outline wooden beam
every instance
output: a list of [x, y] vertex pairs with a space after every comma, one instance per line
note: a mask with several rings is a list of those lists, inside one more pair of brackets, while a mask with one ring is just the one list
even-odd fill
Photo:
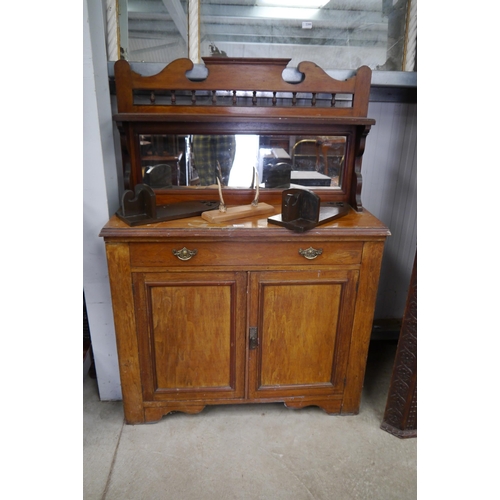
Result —
[[162, 0], [167, 10], [178, 30], [180, 34], [186, 43], [188, 43], [187, 22], [187, 17], [181, 5], [179, 0]]

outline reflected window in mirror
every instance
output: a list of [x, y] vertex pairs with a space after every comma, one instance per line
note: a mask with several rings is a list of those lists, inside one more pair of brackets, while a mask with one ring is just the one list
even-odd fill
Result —
[[369, 0], [353, 2], [322, 2], [318, 5], [287, 0], [202, 0], [198, 2], [154, 0], [118, 0], [116, 13], [117, 21], [116, 31], [108, 29], [108, 54], [115, 54], [119, 42], [121, 57], [133, 62], [168, 63], [178, 58], [195, 56], [189, 50], [199, 51], [202, 57], [216, 56], [239, 57], [247, 52], [254, 57], [269, 57], [270, 53], [284, 53], [292, 59], [291, 68], [306, 59], [326, 68], [352, 68], [364, 64], [374, 69], [386, 71], [416, 71], [416, 2], [407, 1]]

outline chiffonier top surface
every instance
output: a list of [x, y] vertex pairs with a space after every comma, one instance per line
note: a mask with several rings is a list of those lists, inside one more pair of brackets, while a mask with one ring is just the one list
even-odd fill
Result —
[[[253, 240], [257, 238], [260, 241], [289, 241], [299, 239], [328, 239], [332, 238], [347, 239], [369, 239], [382, 240], [391, 234], [389, 229], [368, 211], [357, 212], [351, 209], [348, 214], [343, 217], [321, 225], [303, 233], [299, 233], [268, 222], [267, 216], [258, 216], [216, 224], [208, 222], [199, 216], [138, 226], [129, 226], [115, 215], [109, 221], [102, 229], [100, 235], [107, 241], [137, 241], [142, 239], [151, 240], [169, 238], [189, 238], [213, 240]], [[275, 214], [280, 214], [281, 206], [275, 206]]]

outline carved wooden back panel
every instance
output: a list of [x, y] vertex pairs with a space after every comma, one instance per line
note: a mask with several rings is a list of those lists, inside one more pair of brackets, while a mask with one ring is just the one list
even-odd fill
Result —
[[[179, 59], [172, 62], [156, 75], [144, 76], [134, 72], [125, 60], [118, 61], [115, 66], [115, 77], [117, 89], [118, 109], [120, 113], [158, 113], [173, 112], [172, 106], [176, 107], [175, 112], [199, 112], [215, 114], [240, 113], [251, 116], [265, 107], [267, 116], [291, 116], [366, 117], [367, 113], [371, 78], [371, 70], [366, 66], [359, 68], [355, 76], [345, 81], [335, 80], [313, 62], [301, 62], [297, 70], [303, 75], [301, 82], [291, 83], [284, 80], [282, 74], [290, 59], [204, 58], [208, 74], [204, 80], [194, 80], [185, 75], [193, 69], [193, 63], [188, 59]], [[320, 95], [327, 106], [318, 107]], [[342, 93], [342, 101], [336, 98]], [[147, 98], [140, 98], [146, 92]]]
[[[323, 201], [348, 202], [356, 211], [361, 211], [361, 162], [365, 139], [374, 120], [367, 118], [371, 76], [371, 70], [366, 66], [359, 68], [355, 75], [345, 81], [335, 80], [313, 62], [301, 62], [297, 68], [300, 78], [294, 83], [283, 80], [283, 73], [290, 59], [214, 58], [204, 58], [206, 74], [203, 78], [195, 75], [193, 63], [188, 59], [176, 59], [156, 75], [143, 76], [133, 71], [127, 61], [121, 60], [115, 64], [115, 78], [118, 112], [114, 118], [121, 130], [125, 155], [129, 158], [131, 174], [128, 189], [142, 181], [139, 136], [146, 133], [167, 134], [271, 134], [322, 136], [342, 135], [347, 138], [343, 183], [338, 191], [314, 188]], [[212, 189], [183, 191], [174, 187], [168, 191], [157, 191], [157, 200], [163, 203], [185, 199], [217, 199], [217, 191]], [[251, 189], [233, 189], [227, 196], [228, 202], [245, 203], [252, 199]], [[261, 194], [262, 201], [281, 203], [281, 190], [270, 188]]]

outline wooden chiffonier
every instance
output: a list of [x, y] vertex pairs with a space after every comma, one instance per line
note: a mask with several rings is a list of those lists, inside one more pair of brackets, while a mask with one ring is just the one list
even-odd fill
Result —
[[[145, 169], [152, 168], [146, 147], [154, 143], [169, 157], [186, 158], [186, 164], [171, 165], [168, 187], [155, 189], [157, 203], [176, 203], [188, 200], [218, 200], [219, 189], [197, 183], [209, 162], [193, 151], [197, 135], [253, 135], [268, 159], [279, 147], [279, 162], [268, 163], [270, 183], [277, 165], [279, 186], [262, 186], [260, 197], [280, 213], [282, 189], [293, 186], [294, 172], [331, 173], [331, 187], [311, 187], [325, 203], [344, 203], [350, 206], [347, 215], [299, 233], [269, 222], [267, 215], [214, 224], [198, 215], [134, 226], [114, 215], [100, 233], [105, 240], [113, 305], [125, 417], [128, 424], [156, 421], [173, 410], [197, 414], [207, 405], [278, 402], [295, 409], [316, 404], [330, 414], [356, 414], [359, 408], [384, 243], [389, 233], [387, 227], [361, 206], [361, 159], [366, 135], [372, 122], [366, 116], [370, 78], [369, 68], [363, 68], [347, 82], [337, 82], [309, 62], [298, 67], [306, 76], [302, 83], [289, 84], [280, 77], [287, 60], [213, 60], [205, 60], [209, 73], [205, 80], [188, 80], [184, 74], [193, 66], [188, 60], [178, 60], [154, 77], [140, 77], [122, 60], [115, 66], [118, 112], [115, 117], [122, 135], [123, 155], [128, 189], [143, 183]], [[222, 190], [227, 204], [241, 205], [252, 200], [253, 186], [234, 188], [226, 185]], [[311, 78], [317, 89], [313, 106], [294, 107], [298, 92], [308, 92]], [[351, 107], [334, 107], [331, 93], [352, 93]], [[226, 77], [230, 104], [219, 103], [222, 69]], [[332, 89], [327, 106], [316, 108], [322, 93]], [[306, 145], [297, 160], [290, 153], [299, 142]], [[343, 145], [328, 157], [325, 142]], [[292, 84], [291, 105], [279, 101]], [[199, 101], [198, 90], [209, 95], [209, 102]], [[324, 141], [324, 136], [342, 136], [342, 141]], [[188, 94], [190, 103], [178, 102]]]
[[[353, 414], [358, 412], [383, 247], [388, 231], [372, 214], [351, 212], [347, 216], [303, 234], [296, 234], [257, 218], [240, 223], [208, 224], [200, 217], [131, 228], [115, 217], [101, 231], [106, 243], [126, 419], [128, 423], [155, 421], [171, 411], [199, 412], [208, 404], [264, 402], [283, 402], [292, 409], [316, 404], [329, 413]], [[302, 254], [310, 247], [323, 252], [311, 261]]]

